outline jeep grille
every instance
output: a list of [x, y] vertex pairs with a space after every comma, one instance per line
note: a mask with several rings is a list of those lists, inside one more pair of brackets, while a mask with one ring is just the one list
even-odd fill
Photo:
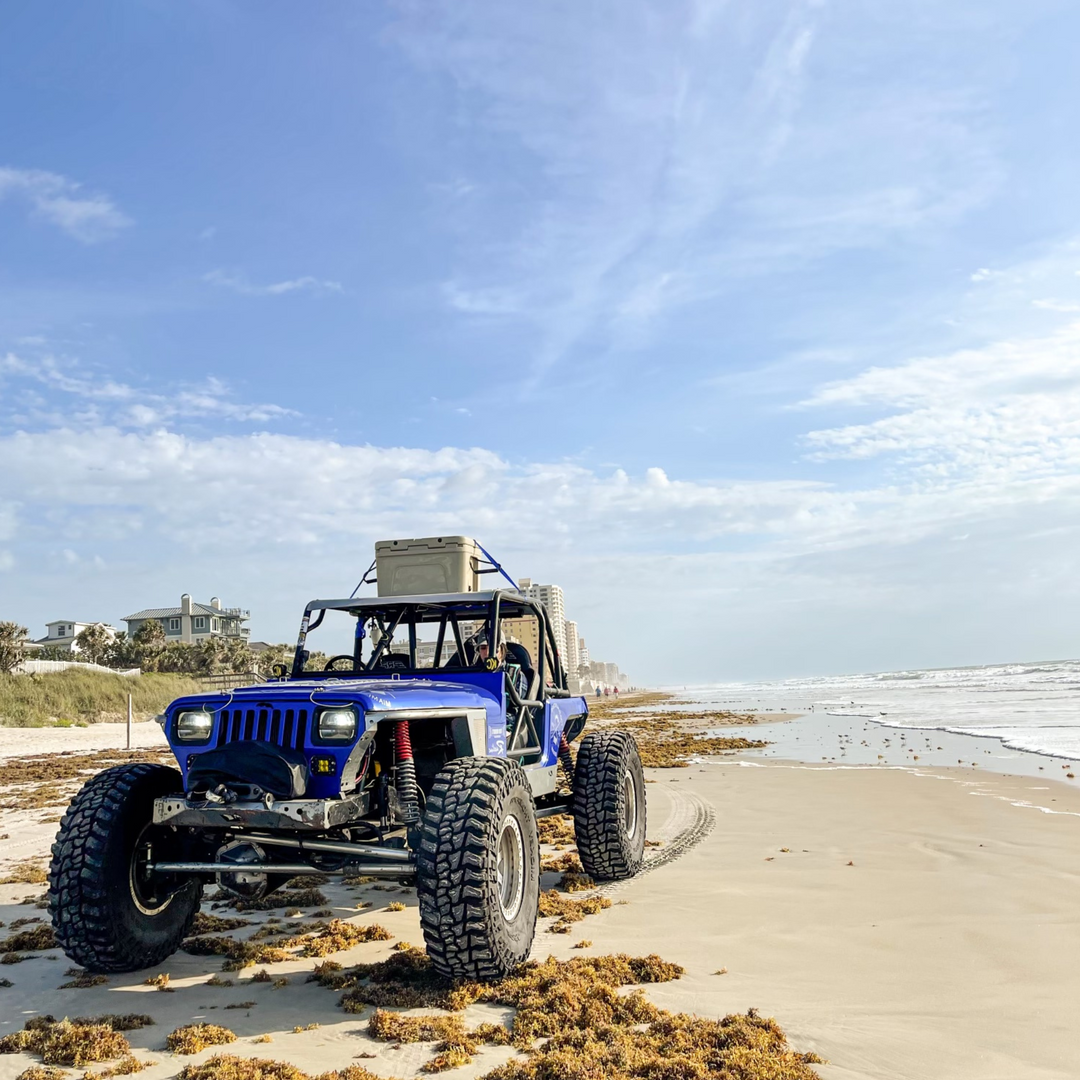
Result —
[[303, 750], [308, 718], [308, 709], [283, 709], [261, 706], [256, 708], [238, 708], [223, 710], [218, 741], [218, 746], [242, 740], [256, 740], [269, 742], [275, 745]]

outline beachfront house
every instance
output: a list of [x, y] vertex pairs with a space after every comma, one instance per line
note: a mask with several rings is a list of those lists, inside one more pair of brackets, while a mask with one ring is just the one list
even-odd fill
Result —
[[66, 619], [50, 621], [46, 624], [47, 630], [46, 636], [27, 643], [31, 647], [35, 650], [45, 647], [52, 647], [76, 654], [80, 650], [75, 641], [79, 634], [88, 627], [96, 625], [102, 627], [107, 633], [110, 639], [115, 638], [117, 633], [114, 627], [109, 624], [101, 622], [90, 622]]
[[248, 609], [222, 607], [219, 597], [212, 597], [209, 604], [195, 603], [189, 593], [181, 596], [180, 607], [144, 609], [124, 618], [129, 637], [134, 635], [147, 620], [156, 620], [162, 624], [167, 640], [188, 643], [198, 643], [212, 637], [247, 641], [250, 630], [246, 624], [251, 617]]

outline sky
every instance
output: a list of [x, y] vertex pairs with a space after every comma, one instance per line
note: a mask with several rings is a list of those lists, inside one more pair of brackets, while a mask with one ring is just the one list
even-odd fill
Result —
[[250, 0], [107, 0], [54, 13], [38, 5], [0, 4], [0, 615], [43, 635], [50, 619], [119, 621], [138, 608], [178, 604], [181, 592], [250, 609], [253, 639], [292, 640], [307, 599], [349, 594], [382, 538], [454, 534], [474, 536], [516, 576], [560, 584], [593, 658], [616, 661], [639, 684], [708, 682], [1074, 657], [1080, 650], [1080, 67], [1074, 62], [1080, 10], [1065, 0], [906, 0], [590, 0], [514, 6], [486, 0]]

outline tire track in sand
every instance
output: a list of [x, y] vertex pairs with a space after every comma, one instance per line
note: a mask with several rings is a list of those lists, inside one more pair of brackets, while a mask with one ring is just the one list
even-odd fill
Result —
[[667, 819], [653, 837], [664, 841], [661, 849], [648, 849], [644, 865], [633, 878], [600, 886], [597, 891], [601, 894], [615, 893], [631, 884], [645, 874], [661, 868], [679, 858], [706, 837], [716, 825], [716, 812], [712, 804], [695, 792], [669, 788], [668, 793], [671, 800], [671, 807]]

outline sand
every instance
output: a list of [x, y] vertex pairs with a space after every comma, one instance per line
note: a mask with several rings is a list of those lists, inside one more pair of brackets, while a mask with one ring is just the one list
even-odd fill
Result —
[[[580, 957], [574, 942], [590, 939], [589, 954], [653, 952], [688, 969], [681, 980], [649, 987], [648, 996], [660, 1006], [714, 1017], [753, 1006], [779, 1020], [796, 1049], [817, 1052], [831, 1064], [816, 1067], [823, 1080], [914, 1078], [1000, 1080], [1074, 1080], [1080, 1073], [1075, 1037], [1080, 1013], [1080, 792], [1060, 781], [972, 774], [972, 770], [808, 767], [748, 755], [649, 773], [649, 834], [663, 845], [649, 850], [656, 863], [648, 873], [608, 890], [614, 906], [577, 924], [570, 935], [538, 934], [534, 956]], [[249, 982], [252, 970], [229, 974], [233, 988], [205, 987], [221, 959], [178, 954], [162, 967], [85, 990], [58, 990], [69, 962], [54, 950], [0, 971], [16, 985], [0, 991], [0, 1035], [19, 1028], [30, 1015], [147, 1011], [158, 1024], [128, 1034], [137, 1056], [154, 1063], [143, 1075], [149, 1080], [175, 1076], [186, 1062], [207, 1060], [214, 1050], [183, 1059], [164, 1052], [165, 1035], [183, 1023], [223, 1023], [240, 1037], [229, 1052], [288, 1060], [312, 1072], [347, 1065], [361, 1052], [376, 1055], [360, 1062], [378, 1075], [411, 1078], [431, 1055], [430, 1043], [391, 1047], [366, 1038], [366, 1019], [341, 1013], [331, 992], [303, 981], [315, 960], [268, 965], [273, 976], [291, 975], [287, 989]], [[384, 925], [399, 940], [421, 942], [414, 893], [323, 885], [335, 914]], [[51, 828], [33, 822], [38, 813], [7, 813], [0, 822], [3, 860], [46, 852]], [[0, 920], [44, 913], [13, 901], [41, 892], [41, 886], [0, 886]], [[448, 1073], [454, 1077], [476, 1077], [512, 1055], [509, 1048], [486, 1047], [472, 1064]], [[394, 942], [371, 942], [332, 957], [346, 964], [386, 958]], [[0, 1080], [12, 1080], [35, 1059], [0, 1055]], [[142, 982], [159, 971], [169, 972], [174, 993], [159, 993]], [[486, 1007], [473, 1007], [466, 1020], [503, 1019]], [[224, 1010], [226, 1003], [256, 1000], [249, 1010]], [[315, 1022], [320, 1028], [295, 1034], [292, 1027]], [[352, 907], [359, 899], [375, 905], [359, 914]], [[252, 1042], [264, 1032], [274, 1037], [268, 1046]], [[403, 911], [386, 910], [393, 899], [406, 902]], [[0, 756], [10, 733], [0, 730]]]

